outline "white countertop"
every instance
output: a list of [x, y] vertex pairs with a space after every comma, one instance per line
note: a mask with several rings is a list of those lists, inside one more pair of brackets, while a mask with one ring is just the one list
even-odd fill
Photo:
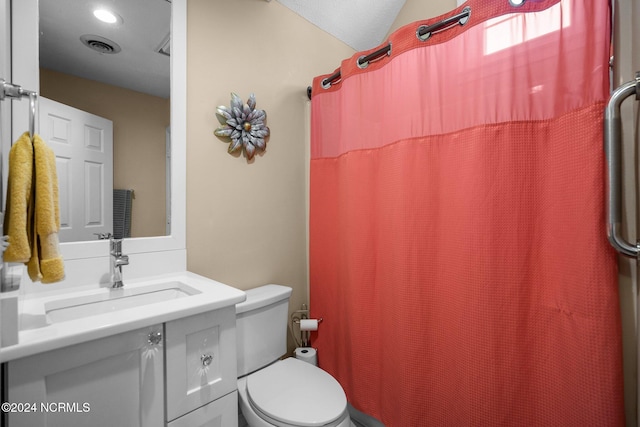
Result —
[[[24, 329], [19, 332], [19, 344], [0, 348], [0, 362], [5, 362], [43, 352], [166, 322], [237, 304], [245, 300], [246, 296], [243, 291], [190, 272], [180, 272], [127, 281], [124, 287], [118, 290], [96, 286], [85, 286], [62, 290], [23, 296], [19, 303], [20, 314], [19, 325]], [[97, 293], [122, 292], [133, 292], [138, 288], [168, 282], [180, 282], [198, 291], [198, 294], [166, 301], [151, 303], [101, 314], [92, 315], [73, 320], [46, 323], [43, 307], [47, 304], [51, 305], [62, 299], [80, 298]], [[33, 319], [37, 319], [44, 326], [25, 329]]]

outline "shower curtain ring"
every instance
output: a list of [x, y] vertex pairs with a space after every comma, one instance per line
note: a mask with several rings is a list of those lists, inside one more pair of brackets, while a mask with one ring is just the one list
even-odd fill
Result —
[[362, 60], [366, 58], [366, 56], [365, 55], [361, 55], [356, 62], [359, 69], [365, 69], [368, 67], [369, 63], [370, 62], [366, 60], [364, 61]]

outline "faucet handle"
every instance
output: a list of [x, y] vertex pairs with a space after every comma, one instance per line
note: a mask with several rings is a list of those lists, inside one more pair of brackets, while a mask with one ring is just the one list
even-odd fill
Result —
[[102, 233], [92, 233], [97, 236], [99, 237], [96, 237], [100, 240], [106, 240], [112, 238], [112, 234], [109, 232], [106, 232]]

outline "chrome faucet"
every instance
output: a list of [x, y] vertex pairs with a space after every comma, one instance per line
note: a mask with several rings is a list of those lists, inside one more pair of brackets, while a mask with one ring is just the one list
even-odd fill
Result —
[[122, 239], [116, 239], [112, 238], [110, 241], [111, 245], [110, 254], [110, 270], [111, 284], [112, 288], [119, 288], [123, 287], [122, 274], [122, 266], [129, 264], [129, 257], [122, 254]]

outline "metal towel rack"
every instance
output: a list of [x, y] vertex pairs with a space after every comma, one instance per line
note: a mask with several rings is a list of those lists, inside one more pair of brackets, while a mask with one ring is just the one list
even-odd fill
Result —
[[33, 91], [23, 89], [21, 86], [6, 82], [3, 78], [0, 78], [0, 101], [4, 100], [5, 97], [21, 99], [23, 97], [29, 97], [30, 102], [29, 129], [30, 136], [33, 138], [35, 131], [36, 106], [37, 102], [37, 93]]
[[[29, 133], [32, 140], [35, 133], [35, 124], [36, 112], [37, 94], [35, 91], [25, 90], [20, 86], [7, 82], [2, 78], [0, 78], [0, 102], [7, 97], [21, 99], [28, 96], [30, 102], [29, 117]], [[20, 284], [19, 281], [9, 280], [7, 274], [6, 265], [3, 256], [7, 241], [4, 232], [2, 223], [0, 223], [0, 293], [17, 290]], [[0, 218], [4, 218], [4, 212], [0, 206]], [[2, 183], [0, 183], [0, 202], [2, 199]]]
[[622, 124], [620, 112], [620, 106], [627, 97], [636, 94], [636, 100], [640, 100], [640, 72], [637, 72], [635, 80], [625, 83], [616, 89], [612, 94], [605, 110], [604, 125], [604, 143], [607, 160], [607, 197], [607, 231], [610, 244], [620, 253], [625, 256], [638, 259], [640, 254], [640, 241], [633, 244], [628, 242], [621, 236], [622, 216], [622, 197], [621, 156]]

